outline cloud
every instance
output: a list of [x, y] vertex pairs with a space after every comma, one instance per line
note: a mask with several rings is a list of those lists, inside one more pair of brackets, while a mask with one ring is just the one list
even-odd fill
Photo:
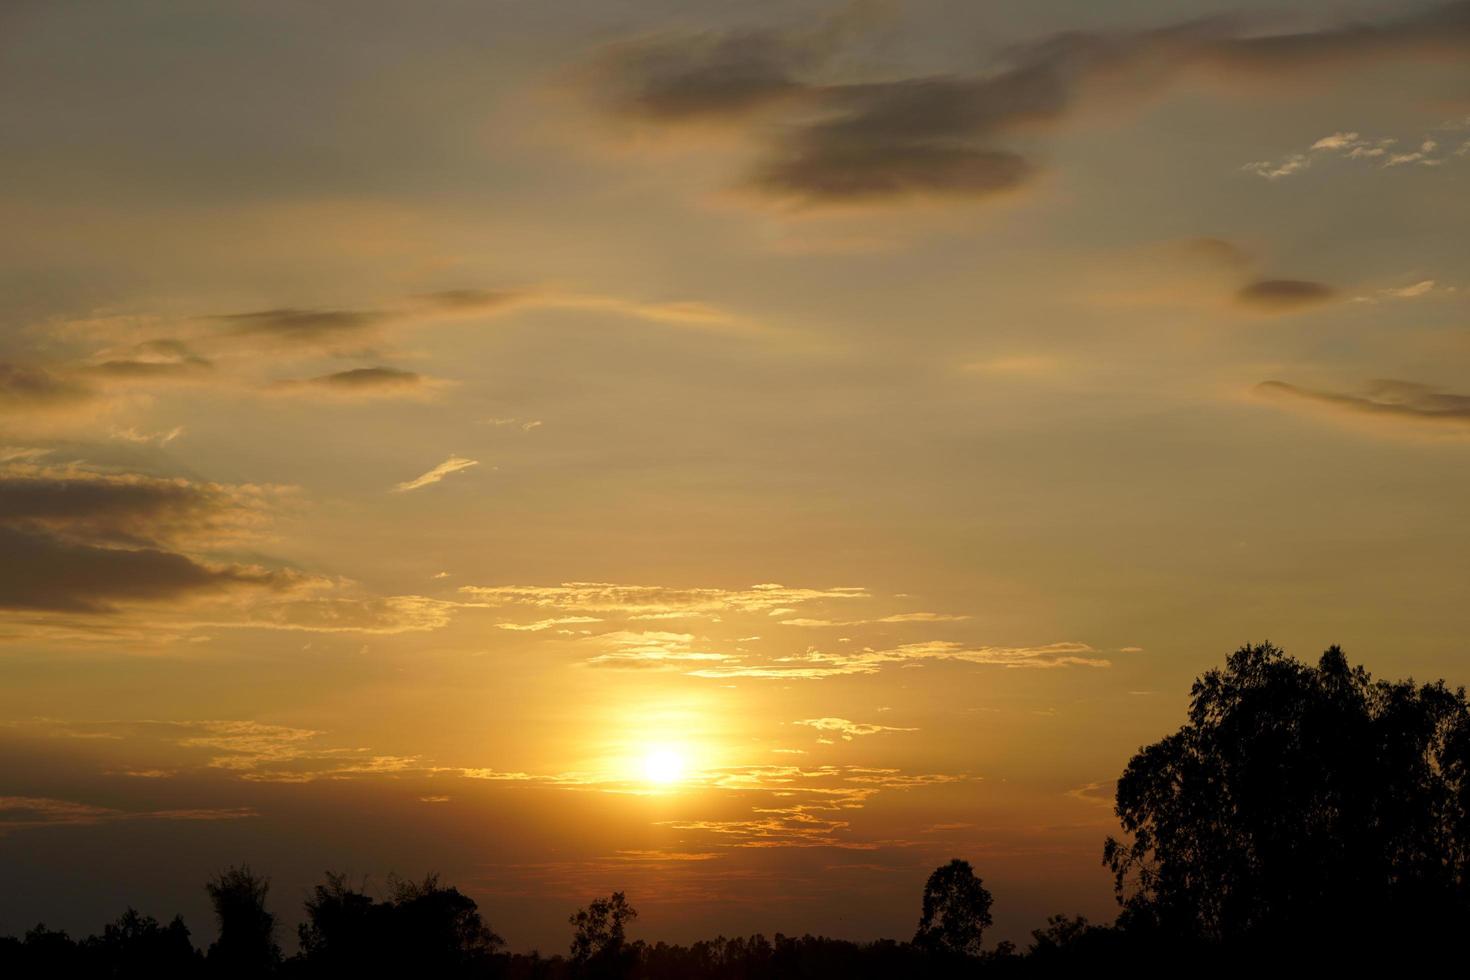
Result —
[[276, 488], [217, 484], [17, 463], [0, 468], [0, 549], [7, 557], [0, 565], [0, 608], [93, 613], [114, 612], [119, 604], [156, 603], [246, 591], [280, 592], [298, 587], [304, 581], [298, 574], [250, 565], [206, 561], [172, 550], [180, 546], [230, 543], [256, 531], [266, 520], [264, 509]]
[[83, 368], [83, 372], [100, 379], [115, 382], [141, 381], [146, 382], [193, 379], [210, 374], [215, 367], [212, 361], [195, 353], [182, 341], [172, 338], [160, 338], [136, 344], [121, 350], [104, 351]]
[[494, 417], [480, 420], [479, 424], [492, 426], [498, 428], [509, 426], [514, 426], [527, 433], [541, 427], [544, 423], [539, 419], [523, 419], [515, 417]]
[[[1064, 120], [1084, 97], [1098, 92], [1135, 101], [1149, 96], [1191, 69], [1221, 77], [1254, 79], [1338, 70], [1388, 58], [1459, 57], [1470, 49], [1470, 4], [1459, 2], [1373, 24], [1358, 23], [1284, 32], [1238, 18], [1219, 18], [1136, 32], [1066, 32], [1009, 50], [999, 69], [986, 73], [836, 82], [833, 70], [858, 36], [851, 29], [812, 32], [742, 31], [665, 34], [621, 42], [601, 51], [584, 74], [584, 87], [608, 115], [664, 128], [718, 122], [735, 127], [762, 145], [761, 156], [740, 184], [761, 197], [797, 207], [897, 202], [921, 197], [984, 198], [1019, 189], [1034, 179], [1041, 167], [1008, 143], [1025, 131]], [[1303, 155], [1279, 165], [1260, 165], [1265, 176], [1282, 177], [1308, 165]], [[781, 126], [753, 118], [766, 109], [778, 115]], [[1335, 134], [1323, 150], [1349, 134]]]
[[1335, 298], [1338, 293], [1333, 288], [1319, 282], [1285, 279], [1265, 279], [1252, 282], [1241, 288], [1236, 294], [1236, 303], [1263, 313], [1286, 313], [1321, 305]]
[[931, 662], [949, 661], [1017, 668], [1042, 669], [1072, 666], [1111, 667], [1110, 661], [1096, 656], [1096, 651], [1085, 643], [1061, 642], [1038, 647], [972, 647], [954, 641], [927, 641], [900, 645], [891, 649], [830, 653], [813, 650], [800, 654], [776, 658], [768, 663], [704, 668], [691, 671], [690, 675], [709, 678], [818, 679], [841, 676], [875, 674], [890, 666], [913, 666]]
[[303, 598], [254, 606], [241, 618], [193, 625], [219, 627], [250, 627], [318, 633], [354, 633], [382, 635], [432, 631], [447, 626], [455, 611], [465, 608], [466, 604], [414, 595], [377, 597], [325, 597]]
[[0, 526], [47, 533], [96, 544], [125, 545], [221, 542], [234, 540], [265, 525], [267, 505], [284, 491], [274, 487], [223, 484], [146, 476], [137, 474], [97, 472], [74, 466], [62, 467], [21, 463], [0, 467]]
[[510, 631], [533, 632], [541, 632], [561, 626], [597, 623], [604, 621], [598, 617], [584, 616], [563, 616], [543, 619], [525, 624], [521, 624], [504, 622], [496, 624], [497, 628]]
[[917, 728], [887, 726], [867, 723], [857, 723], [846, 719], [833, 717], [824, 717], [795, 721], [791, 724], [813, 728], [818, 731], [839, 733], [844, 740], [849, 741], [856, 737], [883, 733], [906, 732], [916, 732]]
[[20, 413], [70, 408], [90, 400], [96, 394], [91, 388], [41, 368], [10, 363], [0, 362], [0, 413]]
[[278, 308], [269, 310], [221, 315], [213, 319], [227, 326], [230, 333], [237, 336], [274, 338], [293, 344], [317, 345], [327, 341], [358, 337], [395, 318], [395, 314], [383, 311], [366, 311]]
[[396, 484], [393, 489], [397, 492], [404, 492], [413, 490], [437, 483], [449, 475], [469, 468], [478, 465], [478, 461], [462, 457], [451, 455], [447, 459], [430, 470], [413, 479]]
[[784, 99], [804, 94], [806, 86], [795, 76], [821, 59], [822, 53], [805, 35], [793, 36], [774, 31], [745, 30], [727, 32], [709, 31], [691, 35], [668, 34], [617, 43], [602, 50], [585, 73], [584, 82], [609, 112], [641, 120], [664, 122], [690, 122], [737, 119]]
[[502, 312], [529, 299], [534, 295], [530, 290], [518, 289], [456, 289], [418, 295], [415, 299], [428, 309], [439, 314], [477, 315]]
[[217, 595], [242, 589], [284, 590], [295, 586], [300, 580], [289, 573], [233, 564], [206, 564], [182, 554], [151, 548], [113, 548], [73, 542], [42, 533], [0, 526], [0, 552], [7, 556], [0, 564], [0, 608], [97, 613], [114, 611], [118, 604], [168, 602], [201, 595]]
[[1389, 288], [1382, 291], [1385, 295], [1395, 298], [1416, 298], [1432, 292], [1436, 286], [1435, 280], [1424, 280], [1408, 286], [1396, 288]]
[[444, 383], [414, 372], [381, 366], [345, 370], [302, 380], [279, 381], [273, 386], [277, 390], [290, 393], [318, 393], [350, 398], [411, 397], [427, 395]]
[[1280, 381], [1266, 381], [1256, 387], [1257, 393], [1286, 405], [1312, 409], [1338, 419], [1374, 423], [1392, 432], [1407, 434], [1437, 433], [1470, 435], [1470, 396], [1447, 393], [1426, 385], [1407, 381], [1385, 379], [1372, 382], [1361, 395], [1304, 388]]
[[900, 613], [872, 619], [832, 620], [811, 618], [782, 619], [779, 625], [798, 627], [842, 627], [878, 624], [930, 623], [943, 622], [961, 622], [970, 619], [969, 615], [947, 614], [922, 611], [918, 612]]
[[691, 645], [695, 637], [691, 634], [656, 631], [616, 631], [589, 637], [588, 641], [603, 647], [608, 651], [587, 660], [588, 665], [603, 667], [674, 669], [691, 663], [708, 662], [721, 662], [736, 659], [724, 654], [694, 650]]
[[1450, 159], [1444, 155], [1432, 156], [1440, 147], [1436, 140], [1428, 138], [1421, 139], [1416, 150], [1396, 153], [1392, 148], [1400, 142], [1395, 138], [1364, 138], [1357, 132], [1337, 132], [1313, 142], [1305, 153], [1293, 153], [1277, 161], [1259, 161], [1246, 164], [1243, 169], [1273, 181], [1306, 170], [1318, 158], [1335, 156], [1351, 160], [1376, 164], [1379, 169], [1387, 169], [1413, 164], [1435, 168]]
[[460, 591], [491, 605], [522, 605], [540, 608], [555, 608], [573, 612], [619, 613], [633, 619], [689, 617], [716, 615], [723, 612], [736, 612], [773, 614], [780, 609], [809, 602], [834, 600], [845, 601], [869, 598], [863, 588], [804, 589], [766, 583], [739, 590], [632, 585], [609, 583], [569, 582], [554, 586], [463, 586]]
[[0, 796], [0, 837], [10, 831], [45, 827], [94, 825], [105, 822], [142, 819], [183, 821], [244, 819], [259, 816], [253, 808], [206, 808], [129, 811], [98, 805], [45, 797], [13, 796]]

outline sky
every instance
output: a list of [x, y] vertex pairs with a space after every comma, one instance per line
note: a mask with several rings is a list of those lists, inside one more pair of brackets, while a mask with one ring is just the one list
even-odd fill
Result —
[[1270, 640], [1305, 659], [1336, 643], [1379, 676], [1469, 681], [1470, 579], [1470, 4], [1302, 2], [1246, 8], [1203, 0], [814, 2], [41, 2], [14, 0], [0, 10], [0, 887], [0, 933], [46, 924], [86, 935], [130, 905], [211, 934], [204, 879], [233, 862], [268, 874], [287, 949], [305, 891], [331, 869], [369, 883], [435, 871], [470, 894], [513, 949], [564, 950], [571, 910], [616, 888], [641, 911], [632, 936], [676, 941], [753, 932], [908, 938], [928, 871], [967, 858], [995, 896], [995, 938], [1022, 939], [1054, 912], [1113, 918], [1111, 883], [1101, 861], [1115, 779], [1134, 752], [1182, 724], [1190, 681], [1244, 643]]

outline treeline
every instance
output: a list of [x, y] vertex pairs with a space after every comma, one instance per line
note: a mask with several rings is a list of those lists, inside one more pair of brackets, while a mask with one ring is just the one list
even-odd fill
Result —
[[181, 917], [166, 924], [130, 909], [101, 933], [78, 941], [39, 925], [21, 937], [0, 937], [0, 977], [84, 977], [173, 980], [405, 977], [516, 980], [740, 980], [832, 977], [851, 978], [1010, 976], [1095, 959], [1118, 945], [1117, 929], [1092, 927], [1083, 918], [1054, 917], [1023, 952], [1006, 942], [983, 950], [983, 930], [990, 925], [990, 896], [967, 862], [956, 860], [929, 876], [919, 930], [909, 943], [890, 940], [862, 943], [810, 936], [719, 937], [686, 946], [627, 940], [626, 927], [638, 914], [621, 892], [592, 902], [571, 916], [572, 938], [567, 955], [506, 953], [503, 940], [483, 922], [474, 901], [431, 875], [420, 882], [391, 880], [387, 899], [379, 900], [353, 887], [344, 875], [329, 874], [304, 903], [306, 919], [298, 928], [298, 953], [285, 957], [277, 941], [275, 918], [268, 908], [269, 881], [242, 867], [228, 869], [206, 885], [215, 910], [220, 937], [204, 951], [195, 947]]
[[330, 875], [307, 897], [295, 955], [283, 956], [268, 902], [269, 882], [244, 867], [231, 868], [208, 883], [219, 935], [206, 951], [195, 947], [181, 918], [165, 924], [130, 910], [98, 934], [79, 941], [39, 925], [21, 937], [0, 937], [0, 977], [217, 978], [357, 978], [378, 976], [504, 980], [782, 980], [1059, 976], [1089, 970], [1205, 975], [1336, 969], [1405, 972], [1464, 957], [1470, 930], [1470, 708], [1463, 689], [1374, 680], [1333, 646], [1312, 666], [1267, 644], [1244, 647], [1193, 683], [1186, 724], [1134, 756], [1117, 783], [1116, 808], [1123, 836], [1105, 841], [1102, 861], [1112, 874], [1120, 912], [1114, 924], [1096, 926], [1079, 917], [1053, 916], [1023, 948], [1007, 943], [985, 946], [993, 898], [968, 863], [956, 858], [927, 880], [913, 939], [859, 943], [809, 936], [719, 938], [683, 946], [627, 940], [626, 927], [638, 914], [621, 892], [592, 902], [572, 915], [567, 955], [513, 954], [482, 919], [474, 901], [431, 875], [421, 881], [390, 880], [387, 897], [376, 899], [341, 875]]

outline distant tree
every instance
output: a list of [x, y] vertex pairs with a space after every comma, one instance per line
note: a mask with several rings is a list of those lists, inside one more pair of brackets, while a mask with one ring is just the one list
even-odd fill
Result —
[[1116, 811], [1127, 839], [1108, 839], [1104, 852], [1128, 926], [1207, 942], [1329, 944], [1334, 938], [1359, 951], [1366, 942], [1463, 933], [1470, 894], [1470, 716], [1464, 692], [1437, 684], [1374, 681], [1333, 646], [1313, 668], [1264, 643], [1243, 648], [1193, 683], [1188, 720], [1175, 734], [1142, 749], [1129, 763], [1117, 786]]
[[369, 895], [353, 889], [346, 875], [327, 872], [324, 884], [316, 885], [305, 903], [306, 920], [298, 926], [299, 957], [311, 966], [311, 974], [326, 977], [359, 976], [377, 962], [382, 941], [383, 918], [376, 903]]
[[913, 943], [927, 950], [947, 954], [974, 956], [982, 951], [983, 930], [993, 924], [990, 912], [992, 897], [968, 862], [955, 858], [949, 864], [939, 867], [929, 876], [924, 889], [922, 913]]
[[95, 974], [120, 980], [172, 980], [196, 975], [200, 967], [200, 956], [190, 940], [190, 934], [181, 917], [176, 916], [166, 927], [150, 916], [143, 916], [130, 907], [119, 919], [106, 925], [102, 935], [89, 937], [83, 944]]
[[354, 889], [345, 875], [328, 873], [323, 884], [316, 886], [305, 904], [307, 920], [298, 927], [301, 950], [299, 958], [312, 976], [341, 977], [383, 974], [442, 977], [483, 976], [491, 971], [503, 940], [483, 923], [475, 902], [452, 887], [441, 886], [437, 875], [429, 875], [421, 882], [390, 879], [390, 900], [378, 903], [365, 893]]
[[441, 886], [437, 875], [430, 874], [422, 882], [393, 881], [391, 941], [412, 961], [408, 964], [416, 974], [441, 977], [479, 974], [488, 968], [504, 941], [482, 922], [476, 903], [453, 887]]
[[275, 940], [275, 919], [264, 907], [269, 888], [269, 879], [253, 874], [247, 866], [229, 868], [206, 884], [219, 926], [219, 937], [209, 948], [208, 961], [211, 973], [232, 978], [256, 978], [274, 973], [281, 962], [281, 951]]
[[21, 967], [18, 976], [59, 976], [82, 973], [85, 967], [85, 958], [81, 947], [65, 931], [48, 929], [42, 922], [26, 932], [20, 952]]
[[614, 892], [611, 896], [595, 900], [571, 916], [569, 922], [576, 927], [570, 951], [573, 964], [585, 974], [617, 976], [627, 967], [625, 925], [637, 917], [637, 911], [627, 902], [623, 892]]

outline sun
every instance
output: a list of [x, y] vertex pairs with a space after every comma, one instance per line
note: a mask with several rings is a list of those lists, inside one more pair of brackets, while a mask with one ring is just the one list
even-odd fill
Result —
[[667, 746], [659, 746], [649, 750], [643, 761], [644, 774], [648, 781], [662, 785], [668, 785], [678, 782], [685, 773], [685, 761], [683, 755], [675, 749]]

